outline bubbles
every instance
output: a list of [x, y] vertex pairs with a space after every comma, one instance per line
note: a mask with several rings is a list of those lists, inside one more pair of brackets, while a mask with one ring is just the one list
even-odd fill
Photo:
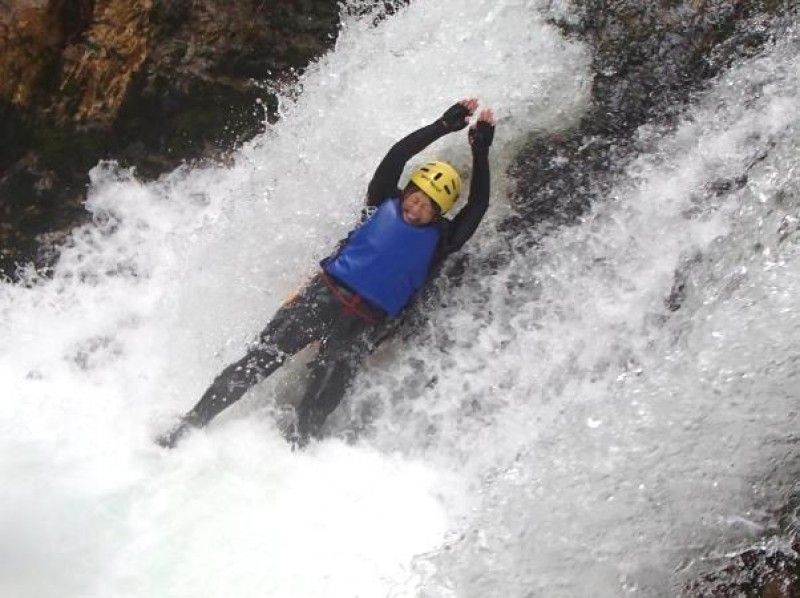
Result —
[[[356, 220], [369, 178], [383, 155], [399, 137], [438, 117], [455, 99], [476, 94], [502, 118], [494, 149], [495, 212], [504, 210], [503, 172], [514, 147], [533, 129], [566, 126], [580, 114], [588, 97], [588, 52], [578, 44], [564, 41], [546, 21], [546, 2], [447, 2], [413, 4], [373, 27], [369, 19], [345, 18], [335, 51], [321, 58], [280, 101], [281, 120], [235, 153], [228, 164], [185, 166], [149, 184], [111, 162], [93, 168], [87, 205], [95, 221], [72, 234], [49, 281], [30, 276], [27, 285], [0, 286], [0, 427], [4, 438], [2, 474], [21, 482], [5, 492], [3, 521], [19, 521], [30, 542], [17, 542], [27, 577], [0, 568], [0, 586], [17, 595], [135, 596], [146, 595], [328, 596], [381, 595], [405, 579], [412, 556], [435, 549], [461, 511], [464, 480], [404, 452], [378, 452], [367, 443], [348, 448], [333, 440], [304, 455], [290, 455], [270, 416], [281, 389], [302, 384], [297, 371], [262, 386], [175, 452], [165, 456], [151, 440], [196, 400], [223, 365], [240, 356], [286, 295], [306, 278]], [[446, 158], [468, 173], [469, 151], [464, 131], [438, 142], [418, 158]], [[481, 345], [493, 352], [503, 335], [483, 334]]]
[[[725, 75], [673, 132], [641, 130], [645, 153], [628, 166], [609, 198], [573, 226], [552, 233], [531, 249], [504, 246], [492, 233], [493, 220], [506, 211], [504, 167], [530, 131], [570, 126], [580, 115], [588, 94], [588, 52], [546, 24], [546, 6], [568, 21], [563, 2], [414, 3], [374, 27], [369, 19], [346, 18], [335, 51], [319, 60], [281, 100], [282, 119], [235, 154], [229, 165], [186, 166], [148, 185], [110, 162], [94, 168], [88, 205], [96, 221], [72, 234], [51, 279], [0, 287], [0, 426], [4, 440], [2, 474], [15, 482], [3, 491], [0, 513], [8, 533], [0, 547], [0, 586], [26, 595], [449, 596], [488, 595], [665, 595], [674, 585], [677, 564], [770, 527], [766, 511], [787, 483], [779, 465], [797, 454], [785, 440], [797, 425], [797, 218], [797, 34]], [[151, 438], [193, 403], [223, 365], [240, 356], [277, 306], [352, 226], [376, 162], [398, 137], [436, 117], [457, 97], [476, 95], [496, 109], [500, 120], [492, 157], [492, 210], [467, 249], [467, 270], [460, 284], [438, 283], [442, 303], [431, 302], [414, 333], [396, 336], [375, 354], [332, 424], [332, 432], [359, 432], [354, 447], [333, 439], [293, 455], [276, 430], [272, 410], [301, 380], [296, 370], [258, 389], [168, 456], [154, 447]], [[470, 160], [464, 134], [440, 140], [419, 158], [444, 157], [465, 170]]]
[[[429, 573], [419, 587], [432, 595], [619, 595], [624, 590], [651, 597], [669, 593], [697, 569], [688, 566], [675, 578], [676, 564], [749, 541], [771, 525], [760, 515], [779, 505], [793, 481], [793, 468], [776, 466], [797, 458], [790, 439], [797, 424], [798, 285], [796, 244], [786, 235], [800, 206], [797, 170], [800, 112], [785, 101], [800, 91], [797, 70], [784, 68], [798, 61], [796, 30], [761, 57], [738, 65], [716, 83], [673, 132], [655, 139], [651, 150], [631, 163], [616, 188], [579, 223], [540, 240], [535, 249], [512, 256], [510, 268], [471, 282], [445, 310], [432, 310], [430, 329], [447, 330], [451, 350], [447, 361], [438, 355], [439, 336], [424, 332], [414, 339], [413, 357], [432, 371], [437, 383], [396, 401], [387, 390], [387, 378], [406, 376], [404, 363], [413, 359], [399, 343], [394, 361], [371, 371], [358, 398], [382, 404], [384, 414], [372, 423], [373, 440], [387, 450], [405, 450], [459, 471], [475, 480], [474, 511], [457, 542], [423, 559]], [[748, 86], [779, 77], [781, 82], [755, 100], [747, 95]], [[504, 336], [496, 351], [487, 351], [478, 341], [486, 330]], [[523, 282], [509, 293], [510, 275]], [[535, 280], [535, 294], [523, 292]], [[477, 253], [494, 251], [487, 243]]]
[[[529, 132], [573, 124], [587, 102], [589, 56], [546, 23], [546, 4], [565, 19], [563, 2], [415, 2], [382, 22], [347, 17], [334, 52], [320, 59], [281, 100], [282, 119], [235, 154], [228, 165], [186, 166], [147, 185], [111, 162], [94, 168], [88, 204], [95, 222], [74, 232], [51, 279], [0, 287], [0, 419], [4, 477], [16, 481], [1, 493], [0, 521], [9, 532], [0, 546], [0, 587], [26, 595], [449, 596], [490, 595], [664, 595], [692, 570], [687, 561], [770, 529], [769, 509], [790, 480], [782, 465], [797, 456], [789, 437], [797, 425], [798, 327], [798, 87], [797, 32], [722, 77], [671, 133], [641, 129], [643, 154], [627, 166], [609, 197], [578, 222], [530, 244], [507, 246], [493, 234], [493, 220], [506, 211], [504, 171], [510, 157]], [[152, 437], [192, 404], [223, 365], [240, 356], [280, 302], [353, 225], [373, 168], [398, 137], [438, 116], [455, 98], [476, 95], [497, 109], [500, 122], [492, 155], [492, 211], [466, 249], [465, 273], [459, 283], [441, 281], [418, 326], [390, 340], [374, 355], [330, 427], [334, 434], [358, 434], [353, 447], [333, 438], [302, 454], [291, 454], [274, 425], [274, 407], [303, 384], [297, 368], [264, 385], [167, 456], [152, 445]], [[446, 158], [465, 170], [470, 160], [464, 133], [444, 138], [418, 158]]]

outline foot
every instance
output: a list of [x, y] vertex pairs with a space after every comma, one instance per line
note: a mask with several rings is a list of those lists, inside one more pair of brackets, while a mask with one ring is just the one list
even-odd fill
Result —
[[292, 453], [303, 449], [307, 446], [309, 439], [307, 435], [300, 434], [296, 424], [294, 424], [286, 431], [285, 436], [286, 441], [289, 443]]
[[177, 443], [190, 429], [195, 427], [183, 418], [179, 423], [166, 433], [160, 435], [155, 439], [155, 443], [164, 448], [170, 449], [174, 448]]

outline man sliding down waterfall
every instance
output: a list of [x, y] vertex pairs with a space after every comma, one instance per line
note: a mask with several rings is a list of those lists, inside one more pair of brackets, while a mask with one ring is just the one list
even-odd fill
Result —
[[294, 297], [282, 305], [245, 356], [223, 370], [192, 409], [182, 417], [177, 426], [157, 439], [159, 445], [170, 448], [191, 428], [204, 426], [225, 408], [239, 400], [248, 389], [274, 372], [284, 361], [314, 341], [321, 341], [319, 353], [311, 364], [309, 384], [297, 409], [297, 421], [288, 438], [296, 446], [305, 446], [310, 438], [318, 438], [323, 423], [341, 400], [358, 365], [368, 351], [379, 324], [400, 314], [446, 256], [459, 249], [473, 234], [488, 208], [490, 181], [488, 151], [494, 136], [494, 116], [490, 108], [482, 111], [468, 133], [473, 162], [468, 204], [451, 220], [443, 217], [452, 207], [460, 194], [461, 179], [454, 167], [443, 161], [425, 163], [411, 172], [410, 181], [402, 191], [396, 187], [406, 162], [440, 137], [466, 128], [479, 103], [474, 97], [452, 105], [438, 120], [408, 135], [391, 148], [378, 167], [368, 187], [365, 214], [361, 224], [342, 241], [334, 253], [321, 262], [321, 271]]

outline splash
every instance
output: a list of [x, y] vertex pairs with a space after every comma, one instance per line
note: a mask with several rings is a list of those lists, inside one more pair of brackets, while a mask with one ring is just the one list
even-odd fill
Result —
[[[49, 280], [30, 273], [24, 284], [0, 286], [0, 428], [3, 433], [1, 471], [9, 481], [0, 498], [0, 588], [4, 595], [49, 596], [327, 596], [380, 595], [407, 578], [412, 556], [434, 549], [447, 535], [464, 492], [464, 480], [408, 453], [378, 450], [367, 441], [348, 447], [333, 439], [300, 456], [289, 453], [272, 417], [276, 397], [300, 382], [289, 374], [280, 384], [265, 384], [174, 453], [164, 454], [152, 445], [153, 436], [192, 404], [221, 367], [241, 354], [286, 294], [314, 271], [315, 264], [354, 223], [371, 173], [388, 147], [403, 134], [434, 119], [456, 99], [476, 94], [502, 117], [493, 159], [497, 213], [505, 210], [503, 170], [514, 150], [531, 131], [568, 126], [581, 112], [588, 96], [588, 53], [547, 24], [547, 1], [459, 2], [416, 3], [374, 27], [369, 21], [346, 16], [335, 50], [315, 63], [281, 102], [281, 120], [236, 153], [227, 165], [185, 167], [146, 185], [111, 162], [92, 170], [88, 203], [94, 222], [73, 232]], [[469, 155], [465, 134], [441, 141], [420, 159], [436, 154], [467, 167]]]
[[[796, 474], [797, 381], [800, 346], [798, 243], [800, 113], [795, 98], [800, 89], [798, 30], [793, 29], [758, 58], [741, 63], [718, 79], [672, 131], [639, 129], [640, 156], [628, 166], [610, 195], [577, 223], [543, 239], [531, 250], [514, 250], [485, 237], [476, 258], [505, 250], [512, 266], [488, 276], [473, 277], [445, 310], [435, 310], [428, 329], [414, 340], [414, 354], [398, 344], [392, 365], [380, 364], [362, 384], [359, 399], [382, 407], [369, 432], [383, 450], [401, 450], [466, 474], [472, 481], [473, 512], [444, 548], [417, 560], [415, 589], [423, 596], [565, 596], [674, 595], [703, 561], [775, 528], [772, 511], [785, 499]], [[422, 384], [414, 385], [414, 364], [438, 364]]]

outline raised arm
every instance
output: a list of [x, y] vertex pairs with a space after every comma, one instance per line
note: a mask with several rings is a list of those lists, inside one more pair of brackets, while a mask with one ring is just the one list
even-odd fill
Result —
[[375, 206], [381, 203], [384, 199], [396, 195], [398, 182], [406, 163], [415, 155], [424, 149], [434, 141], [448, 133], [463, 129], [468, 123], [470, 117], [478, 105], [476, 99], [466, 99], [453, 105], [438, 119], [434, 122], [413, 132], [396, 143], [389, 151], [379, 165], [368, 187], [367, 200], [367, 206]]
[[494, 136], [494, 115], [489, 108], [480, 113], [476, 126], [472, 127], [469, 132], [469, 139], [472, 150], [472, 170], [469, 195], [466, 206], [455, 216], [450, 227], [445, 251], [449, 253], [459, 250], [463, 245], [474, 233], [489, 207], [490, 175], [488, 159], [488, 153]]

